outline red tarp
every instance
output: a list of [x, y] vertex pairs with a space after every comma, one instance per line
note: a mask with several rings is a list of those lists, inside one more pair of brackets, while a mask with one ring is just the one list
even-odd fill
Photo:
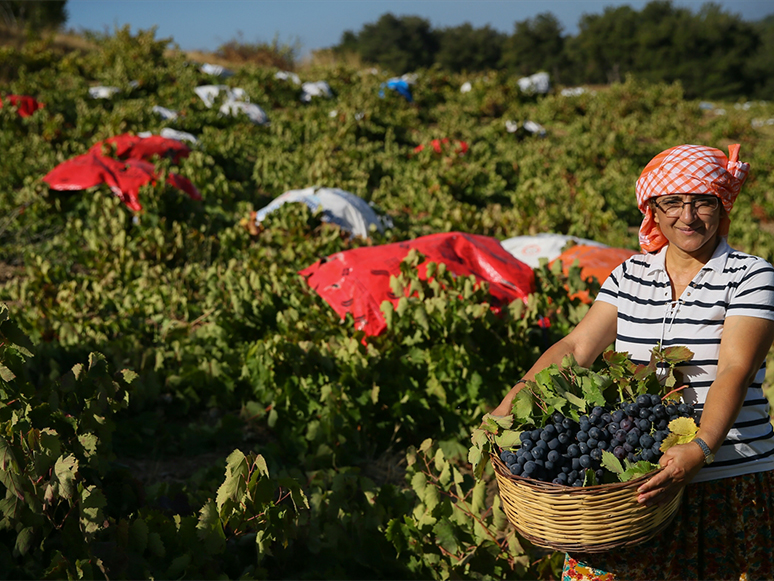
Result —
[[[171, 155], [175, 160], [187, 156], [190, 151], [187, 146], [175, 140], [155, 136], [144, 138], [128, 135], [121, 135], [95, 144], [87, 153], [63, 162], [49, 172], [43, 179], [52, 189], [62, 191], [87, 189], [105, 183], [132, 210], [138, 212], [142, 210], [138, 197], [140, 187], [149, 183], [155, 183], [158, 175], [153, 164], [147, 160], [156, 155]], [[201, 200], [201, 195], [193, 184], [186, 178], [170, 172], [167, 177], [168, 183], [184, 191], [194, 200]], [[113, 144], [120, 159], [102, 155], [103, 144]]]
[[104, 155], [114, 148], [116, 157], [123, 160], [130, 159], [136, 159], [150, 161], [155, 154], [161, 157], [170, 157], [174, 163], [178, 163], [181, 158], [187, 157], [190, 153], [190, 148], [180, 141], [159, 136], [141, 137], [129, 134], [123, 134], [99, 142], [91, 147], [90, 151], [100, 155]]
[[[13, 105], [17, 107], [17, 112], [20, 117], [29, 117], [36, 111], [46, 106], [30, 96], [22, 95], [7, 95], [6, 99]], [[3, 107], [3, 101], [0, 97], [0, 107]]]
[[[446, 137], [441, 139], [433, 139], [431, 142], [431, 147], [437, 154], [441, 154], [446, 149], [450, 147], [450, 140]], [[454, 141], [456, 145], [454, 149], [457, 154], [461, 156], [465, 154], [468, 150], [468, 144], [464, 141]], [[418, 153], [424, 150], [425, 146], [423, 143], [414, 148], [413, 152]]]
[[363, 247], [334, 254], [309, 266], [299, 272], [307, 282], [342, 318], [348, 313], [352, 313], [356, 328], [371, 336], [380, 335], [387, 327], [379, 306], [385, 299], [396, 305], [400, 297], [391, 293], [390, 276], [400, 274], [400, 263], [413, 247], [426, 257], [426, 261], [418, 266], [418, 276], [425, 280], [427, 262], [444, 263], [449, 271], [459, 276], [475, 275], [478, 281], [488, 281], [493, 307], [496, 310], [516, 299], [525, 301], [534, 288], [533, 269], [504, 250], [497, 239], [479, 235], [453, 232], [430, 235], [408, 241], [372, 247]]
[[[581, 270], [580, 277], [584, 280], [590, 277], [596, 277], [600, 283], [604, 282], [614, 269], [625, 260], [634, 255], [640, 253], [636, 251], [622, 248], [594, 246], [579, 244], [570, 247], [559, 255], [553, 262], [561, 259], [563, 270], [566, 274], [573, 263], [577, 259]], [[586, 302], [590, 302], [587, 292], [577, 295]]]

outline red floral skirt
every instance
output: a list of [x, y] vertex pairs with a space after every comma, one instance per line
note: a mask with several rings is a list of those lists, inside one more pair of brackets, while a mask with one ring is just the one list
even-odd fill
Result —
[[687, 485], [677, 514], [668, 527], [654, 539], [639, 545], [596, 554], [569, 553], [565, 559], [562, 581], [579, 580], [607, 581], [628, 579], [635, 580], [732, 580], [774, 579], [774, 471], [770, 471]]

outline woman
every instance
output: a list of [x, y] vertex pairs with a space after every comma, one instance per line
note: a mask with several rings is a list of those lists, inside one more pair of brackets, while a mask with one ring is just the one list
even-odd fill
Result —
[[[729, 146], [730, 160], [719, 149], [685, 144], [661, 152], [645, 168], [636, 185], [637, 204], [644, 215], [639, 238], [644, 253], [622, 262], [605, 282], [591, 309], [574, 330], [544, 353], [524, 378], [533, 379], [536, 373], [572, 352], [580, 365], [589, 366], [615, 340], [615, 350], [629, 353], [634, 362], [648, 363], [653, 346], [686, 345], [695, 356], [681, 367], [687, 386], [682, 395], [702, 415], [696, 440], [669, 449], [659, 460], [664, 469], [637, 490], [639, 503], [665, 503], [684, 486], [686, 490], [679, 511], [667, 530], [646, 545], [592, 555], [567, 555], [563, 579], [705, 579], [774, 578], [774, 433], [769, 418], [769, 407], [761, 388], [765, 375], [765, 357], [774, 340], [774, 268], [766, 260], [731, 249], [727, 242], [729, 214], [749, 170], [749, 164], [738, 162], [739, 145]], [[513, 397], [524, 385], [521, 379], [492, 414], [509, 415]]]

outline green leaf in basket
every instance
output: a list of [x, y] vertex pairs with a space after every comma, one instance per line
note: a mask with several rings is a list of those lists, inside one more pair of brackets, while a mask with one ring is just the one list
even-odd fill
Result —
[[594, 486], [598, 484], [598, 482], [596, 477], [595, 470], [589, 468], [585, 469], [583, 486]]
[[694, 353], [684, 346], [670, 346], [661, 351], [662, 360], [672, 365], [682, 363], [688, 361], [693, 357]]
[[472, 430], [471, 436], [471, 440], [474, 446], [479, 448], [483, 448], [488, 442], [487, 434], [485, 430], [478, 428]]
[[564, 397], [571, 403], [577, 407], [581, 412], [585, 413], [587, 410], [587, 405], [588, 405], [587, 401], [571, 393], [567, 392]]
[[627, 464], [626, 469], [623, 473], [619, 475], [619, 479], [621, 482], [625, 482], [649, 473], [659, 468], [660, 466], [647, 461], [640, 461], [635, 464], [627, 460], [626, 463]]
[[509, 449], [515, 447], [520, 441], [520, 437], [521, 431], [506, 430], [502, 434], [495, 436], [495, 443], [502, 448], [507, 448]]
[[614, 456], [615, 455], [605, 449], [602, 453], [602, 457], [601, 466], [611, 472], [620, 476], [624, 472], [624, 468], [619, 459]]
[[512, 414], [519, 423], [529, 423], [533, 412], [533, 397], [531, 393], [528, 389], [523, 389], [515, 396], [512, 407]]
[[499, 433], [500, 429], [509, 429], [513, 424], [514, 419], [513, 416], [497, 416], [487, 413], [482, 417], [482, 429], [490, 433], [495, 434]]
[[590, 376], [585, 376], [581, 378], [581, 388], [583, 393], [583, 397], [587, 404], [593, 406], [601, 406], [605, 405], [605, 399], [602, 391], [610, 384], [600, 376], [595, 374]]

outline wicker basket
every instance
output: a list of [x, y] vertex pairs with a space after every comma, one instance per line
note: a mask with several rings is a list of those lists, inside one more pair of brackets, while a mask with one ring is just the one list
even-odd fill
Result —
[[496, 454], [490, 455], [492, 461], [505, 514], [520, 534], [535, 545], [561, 551], [594, 553], [641, 543], [655, 536], [667, 526], [673, 517], [682, 497], [682, 491], [667, 504], [660, 506], [646, 506], [637, 502], [637, 488], [657, 472], [623, 483], [606, 484], [588, 487], [570, 487], [514, 476]]

